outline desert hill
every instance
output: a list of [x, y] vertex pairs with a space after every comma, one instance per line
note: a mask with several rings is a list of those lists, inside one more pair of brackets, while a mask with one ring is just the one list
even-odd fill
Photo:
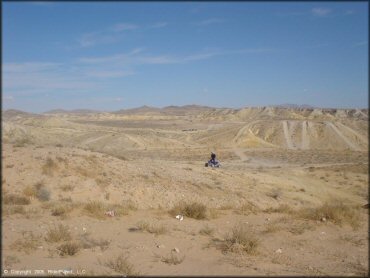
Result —
[[[367, 276], [368, 268], [368, 110], [264, 107], [236, 109], [190, 106], [172, 107], [159, 108], [143, 107], [119, 112], [77, 113], [62, 110], [55, 113], [32, 114], [14, 110], [2, 112], [2, 264], [5, 270], [46, 269], [84, 271], [88, 275], [154, 275], [165, 276], [188, 275], [206, 276], [213, 275], [267, 275], [328, 276], [332, 275]], [[204, 167], [212, 151], [216, 152], [222, 168]]]

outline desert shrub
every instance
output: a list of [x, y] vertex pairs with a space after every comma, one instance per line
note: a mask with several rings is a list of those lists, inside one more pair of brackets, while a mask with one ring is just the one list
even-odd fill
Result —
[[20, 205], [13, 205], [11, 206], [3, 206], [2, 209], [2, 214], [3, 216], [16, 214], [20, 214], [25, 215], [26, 213], [26, 209], [25, 211], [24, 206]]
[[214, 228], [211, 227], [207, 225], [205, 225], [202, 229], [201, 228], [199, 232], [201, 235], [205, 235], [209, 236], [213, 235], [214, 231]]
[[69, 231], [68, 227], [62, 224], [59, 224], [57, 227], [49, 228], [46, 235], [45, 240], [48, 242], [55, 242], [66, 241], [71, 239], [71, 234]]
[[234, 212], [239, 213], [245, 215], [254, 214], [258, 212], [259, 210], [254, 204], [247, 202], [243, 204]]
[[7, 195], [3, 196], [3, 204], [8, 205], [26, 205], [30, 204], [30, 199], [26, 197], [17, 195], [18, 194], [5, 194]]
[[54, 171], [57, 167], [57, 165], [54, 161], [54, 160], [49, 157], [49, 159], [48, 157], [45, 163], [42, 167], [42, 173], [49, 176], [52, 176]]
[[87, 233], [80, 236], [80, 246], [84, 249], [89, 249], [97, 247], [100, 247], [101, 251], [103, 251], [107, 249], [110, 243], [110, 241], [109, 240], [99, 239], [100, 240], [90, 238], [89, 233], [88, 235]]
[[136, 231], [144, 231], [158, 235], [160, 234], [164, 234], [167, 232], [167, 228], [163, 225], [157, 225], [149, 223], [146, 221], [141, 221], [136, 224]]
[[290, 214], [288, 213], [293, 213], [293, 211], [289, 206], [285, 204], [282, 204], [277, 207], [273, 208], [273, 207], [268, 208], [264, 210], [263, 211], [263, 212], [268, 213], [285, 213]]
[[39, 189], [41, 190], [38, 190], [36, 195], [37, 199], [43, 202], [48, 201], [50, 200], [50, 196], [51, 194], [49, 190], [47, 188], [43, 187], [41, 188]]
[[6, 268], [10, 268], [15, 264], [20, 262], [20, 260], [17, 256], [11, 255], [7, 256], [6, 255], [4, 262], [4, 267]]
[[171, 215], [176, 215], [180, 214], [190, 218], [198, 219], [206, 219], [207, 217], [207, 207], [203, 204], [196, 202], [190, 203], [180, 202], [177, 204], [169, 211]]
[[25, 196], [30, 197], [36, 197], [37, 191], [34, 186], [28, 186], [24, 188], [23, 191], [22, 191]]
[[90, 201], [90, 202], [84, 205], [83, 210], [90, 216], [96, 218], [101, 219], [105, 218], [105, 210], [106, 208], [104, 204], [98, 201]]
[[270, 192], [269, 192], [266, 194], [267, 196], [272, 198], [276, 200], [281, 198], [282, 194], [281, 190], [277, 189], [274, 189]]
[[161, 256], [161, 261], [167, 264], [173, 265], [177, 265], [183, 262], [185, 256], [180, 256], [177, 254], [173, 252], [171, 252], [171, 253], [165, 256]]
[[255, 254], [257, 250], [259, 244], [259, 240], [255, 236], [252, 231], [248, 229], [245, 225], [237, 224], [232, 228], [231, 233], [228, 233], [225, 237], [225, 239], [221, 247], [223, 252], [244, 252], [248, 254]]
[[105, 262], [104, 265], [110, 268], [116, 272], [125, 276], [133, 276], [139, 274], [137, 273], [136, 273], [133, 266], [128, 260], [127, 256], [125, 256], [122, 254], [118, 256]]
[[71, 210], [69, 207], [61, 206], [58, 206], [54, 207], [51, 211], [51, 215], [54, 216], [58, 216], [65, 217], [67, 213]]
[[321, 220], [324, 218], [327, 220], [339, 225], [346, 223], [350, 224], [354, 228], [358, 228], [360, 222], [360, 218], [359, 209], [355, 206], [347, 205], [342, 202], [338, 201], [333, 201], [322, 204], [322, 206], [315, 208], [304, 208], [298, 211], [297, 212], [297, 216], [304, 219], [313, 220]]
[[68, 191], [72, 191], [74, 190], [74, 186], [69, 184], [65, 185], [60, 186], [60, 189], [65, 192]]
[[21, 239], [16, 240], [13, 244], [10, 245], [11, 248], [16, 250], [18, 251], [22, 251], [28, 254], [37, 249], [37, 248], [40, 244], [40, 240], [41, 238], [40, 236], [36, 236], [31, 232], [23, 232], [22, 234], [23, 238]]
[[59, 255], [63, 257], [68, 256], [72, 256], [76, 254], [80, 249], [80, 245], [76, 242], [66, 242], [57, 247], [57, 251], [59, 252]]

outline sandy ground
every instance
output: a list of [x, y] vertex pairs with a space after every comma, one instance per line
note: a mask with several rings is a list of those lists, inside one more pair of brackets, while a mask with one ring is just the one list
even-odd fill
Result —
[[[368, 203], [368, 155], [363, 124], [349, 119], [338, 122], [314, 122], [307, 117], [300, 120], [276, 120], [275, 125], [264, 120], [239, 121], [215, 120], [218, 116], [207, 111], [208, 121], [198, 115], [175, 116], [157, 115], [101, 115], [75, 116], [67, 115], [11, 117], [4, 122], [2, 162], [2, 273], [9, 275], [22, 274], [29, 270], [31, 274], [56, 274], [60, 270], [66, 274], [85, 275], [330, 275], [366, 276], [368, 272], [368, 209], [362, 207]], [[211, 150], [215, 150], [223, 166], [218, 169], [203, 167]], [[203, 216], [201, 218], [178, 207], [183, 201]], [[59, 226], [61, 230], [52, 236], [52, 230]], [[182, 221], [176, 218], [177, 214], [185, 214]], [[114, 216], [106, 215], [113, 210]], [[196, 210], [196, 204], [203, 205]]]

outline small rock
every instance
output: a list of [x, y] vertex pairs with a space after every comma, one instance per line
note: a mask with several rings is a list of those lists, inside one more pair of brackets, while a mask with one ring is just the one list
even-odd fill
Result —
[[276, 250], [275, 253], [282, 253], [282, 249], [280, 248]]
[[266, 221], [270, 221], [270, 218], [266, 218]]
[[175, 252], [178, 253], [180, 252], [178, 248], [175, 248], [171, 250]]
[[322, 222], [326, 222], [326, 218], [324, 217], [322, 218], [321, 219]]
[[323, 235], [325, 235], [327, 233], [323, 231], [323, 232], [320, 233]]
[[160, 245], [156, 245], [157, 248], [165, 248], [165, 246], [161, 244]]

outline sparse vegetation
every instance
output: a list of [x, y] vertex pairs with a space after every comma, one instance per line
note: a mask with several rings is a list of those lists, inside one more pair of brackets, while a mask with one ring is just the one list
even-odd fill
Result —
[[3, 204], [8, 205], [29, 205], [30, 203], [30, 199], [26, 197], [17, 195], [18, 194], [5, 194], [7, 195], [3, 196], [3, 201], [2, 199]]
[[110, 241], [109, 240], [99, 239], [100, 240], [90, 238], [90, 235], [86, 233], [80, 236], [80, 244], [83, 249], [92, 249], [96, 247], [100, 247], [100, 250], [103, 251], [107, 249], [110, 243]]
[[247, 202], [242, 205], [236, 210], [234, 211], [237, 213], [245, 215], [254, 214], [255, 214], [259, 211], [258, 207], [257, 207], [253, 204], [249, 202]]
[[103, 219], [105, 218], [105, 214], [106, 208], [104, 204], [98, 201], [90, 201], [90, 202], [84, 205], [83, 210], [91, 217], [93, 217], [99, 219]]
[[178, 255], [172, 251], [171, 253], [165, 256], [161, 256], [161, 261], [167, 264], [173, 265], [177, 265], [182, 263], [185, 257], [184, 255], [182, 256]]
[[225, 237], [225, 239], [221, 245], [221, 250], [224, 252], [244, 252], [251, 255], [256, 254], [259, 243], [259, 241], [256, 237], [253, 232], [244, 225], [240, 224], [236, 224], [232, 229], [230, 234], [229, 232]]
[[133, 265], [128, 261], [128, 257], [122, 254], [118, 256], [105, 262], [104, 264], [107, 268], [108, 267], [116, 272], [125, 276], [134, 276], [139, 274], [134, 270], [134, 269]]
[[16, 240], [10, 247], [18, 251], [22, 251], [28, 254], [37, 249], [41, 242], [40, 240], [41, 238], [40, 236], [36, 236], [31, 232], [25, 231], [21, 233], [23, 237], [24, 238]]
[[41, 202], [49, 201], [50, 199], [50, 195], [51, 195], [50, 191], [46, 188], [45, 187], [41, 187], [37, 192], [36, 196], [38, 200], [43, 201]]
[[80, 245], [76, 242], [66, 242], [57, 247], [57, 251], [59, 252], [59, 255], [63, 257], [68, 256], [72, 256], [76, 254], [80, 249]]
[[268, 213], [287, 213], [285, 214], [293, 213], [293, 211], [289, 206], [285, 204], [282, 204], [277, 207], [273, 208], [273, 207], [268, 208], [264, 210], [263, 211], [263, 212]]
[[42, 167], [42, 174], [48, 175], [49, 176], [53, 176], [54, 170], [56, 170], [58, 166], [57, 165], [54, 161], [54, 160], [49, 157], [46, 161], [44, 165]]
[[196, 202], [190, 203], [180, 202], [174, 206], [169, 212], [170, 214], [174, 216], [180, 214], [190, 218], [198, 219], [198, 220], [207, 218], [207, 207], [203, 204]]
[[158, 225], [152, 224], [146, 221], [141, 221], [136, 224], [136, 230], [139, 231], [144, 231], [158, 235], [163, 234], [164, 234], [167, 232], [167, 228], [163, 225]]
[[74, 186], [70, 184], [66, 184], [61, 186], [60, 185], [60, 189], [65, 192], [69, 191], [73, 191], [74, 190]]
[[19, 258], [18, 257], [13, 255], [8, 255], [10, 256], [6, 256], [4, 262], [4, 267], [6, 268], [10, 268], [15, 264], [20, 262]]
[[282, 193], [280, 189], [273, 189], [272, 191], [267, 193], [266, 195], [276, 200], [281, 199]]
[[355, 206], [347, 205], [342, 202], [338, 201], [333, 201], [322, 204], [322, 206], [315, 208], [304, 208], [298, 211], [297, 212], [297, 216], [304, 219], [315, 220], [319, 221], [323, 219], [333, 222], [335, 224], [341, 225], [345, 223], [349, 224], [354, 228], [358, 228], [360, 224], [359, 208]]
[[57, 227], [49, 228], [46, 235], [45, 240], [48, 242], [54, 242], [67, 241], [71, 239], [71, 234], [67, 226], [63, 225], [64, 224], [59, 224]]
[[211, 227], [207, 225], [206, 225], [198, 232], [202, 235], [212, 236], [214, 232], [214, 228]]

